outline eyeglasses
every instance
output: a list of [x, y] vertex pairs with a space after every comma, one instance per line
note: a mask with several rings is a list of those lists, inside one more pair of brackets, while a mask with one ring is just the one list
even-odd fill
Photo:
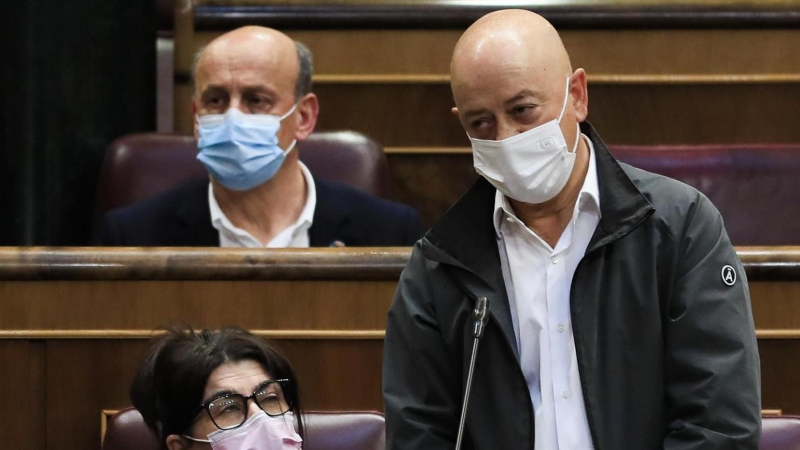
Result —
[[198, 411], [205, 409], [215, 426], [220, 429], [225, 430], [236, 428], [240, 426], [247, 420], [248, 412], [248, 403], [251, 399], [267, 414], [271, 416], [279, 416], [289, 411], [291, 405], [285, 400], [284, 391], [292, 382], [288, 379], [280, 379], [264, 382], [250, 397], [235, 393], [225, 394], [200, 405]]

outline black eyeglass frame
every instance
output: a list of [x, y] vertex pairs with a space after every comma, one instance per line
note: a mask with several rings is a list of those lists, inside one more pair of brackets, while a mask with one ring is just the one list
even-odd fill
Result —
[[[236, 393], [229, 393], [214, 398], [200, 405], [192, 416], [197, 416], [201, 411], [205, 410], [208, 416], [217, 429], [222, 430], [228, 430], [235, 429], [241, 426], [247, 421], [249, 413], [247, 406], [251, 398], [257, 406], [268, 415], [272, 417], [278, 417], [283, 415], [292, 409], [293, 405], [291, 399], [287, 398], [286, 393], [291, 383], [291, 379], [278, 379], [276, 380], [270, 380], [260, 385], [250, 396], [246, 396]], [[234, 397], [235, 396], [241, 397], [244, 401], [245, 408], [244, 413], [244, 417], [241, 423], [233, 427], [223, 428], [218, 425], [211, 414], [210, 407], [213, 403], [226, 398]], [[283, 398], [287, 405], [287, 410], [278, 414], [272, 414], [266, 411], [257, 400], [256, 395], [272, 383], [279, 383], [283, 394]]]

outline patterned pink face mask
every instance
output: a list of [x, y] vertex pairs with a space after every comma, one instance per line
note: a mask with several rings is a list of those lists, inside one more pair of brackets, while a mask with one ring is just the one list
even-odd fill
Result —
[[218, 430], [208, 434], [208, 440], [192, 439], [210, 443], [213, 450], [297, 450], [301, 449], [302, 438], [295, 432], [293, 412], [288, 412], [278, 417], [272, 417], [260, 410], [258, 413], [248, 418], [244, 424], [234, 429], [228, 430]]

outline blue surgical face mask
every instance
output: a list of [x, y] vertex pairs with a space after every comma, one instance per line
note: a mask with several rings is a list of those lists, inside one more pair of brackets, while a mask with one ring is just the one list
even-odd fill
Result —
[[297, 106], [296, 104], [282, 116], [259, 114], [246, 114], [232, 107], [224, 114], [198, 116], [198, 144], [199, 152], [197, 157], [204, 165], [213, 178], [226, 188], [238, 191], [245, 191], [256, 187], [271, 179], [279, 170], [285, 159], [285, 155], [295, 147], [296, 139], [285, 151], [279, 147], [277, 134], [282, 120], [294, 112]]

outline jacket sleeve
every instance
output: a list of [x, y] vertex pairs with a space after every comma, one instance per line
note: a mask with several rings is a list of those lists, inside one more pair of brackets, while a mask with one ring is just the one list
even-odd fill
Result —
[[386, 421], [387, 450], [453, 450], [455, 443], [461, 404], [459, 394], [461, 382], [454, 368], [459, 367], [447, 351], [439, 327], [433, 302], [435, 294], [433, 279], [441, 268], [429, 267], [422, 255], [419, 242], [414, 248], [410, 262], [402, 274], [394, 300], [388, 315], [385, 344], [383, 370], [383, 391]]
[[407, 225], [406, 231], [404, 239], [404, 244], [408, 246], [413, 246], [423, 235], [423, 227], [419, 213], [414, 209], [409, 207], [406, 221]]
[[757, 449], [760, 435], [760, 366], [748, 288], [744, 269], [729, 240], [721, 217], [710, 201], [700, 194], [690, 211], [676, 245], [678, 258], [665, 325], [666, 367], [666, 398], [669, 405], [664, 449]]

